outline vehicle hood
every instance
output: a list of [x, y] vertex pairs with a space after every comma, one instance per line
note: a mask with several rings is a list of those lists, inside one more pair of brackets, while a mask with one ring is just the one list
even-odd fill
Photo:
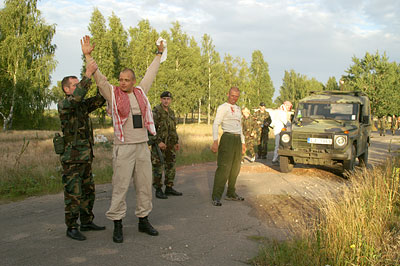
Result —
[[344, 122], [340, 122], [332, 120], [317, 120], [312, 122], [293, 124], [291, 128], [293, 132], [304, 133], [308, 132], [319, 133], [338, 133], [340, 132], [356, 130], [357, 128], [358, 127], [354, 124], [357, 122], [352, 122], [348, 121]]

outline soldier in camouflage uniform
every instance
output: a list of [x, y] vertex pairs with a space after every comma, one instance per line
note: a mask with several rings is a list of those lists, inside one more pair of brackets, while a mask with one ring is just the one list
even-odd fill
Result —
[[380, 135], [381, 136], [385, 136], [385, 134], [387, 127], [387, 120], [386, 116], [383, 116], [378, 118], [378, 128]]
[[398, 123], [397, 118], [395, 115], [392, 115], [391, 120], [391, 131], [393, 136], [395, 135], [395, 131], [398, 127]]
[[[250, 110], [248, 108], [244, 107], [242, 110], [242, 132], [245, 137], [246, 151], [247, 154], [247, 150], [250, 156], [250, 162], [254, 162], [255, 160], [255, 152], [254, 148], [258, 143], [258, 137], [257, 132], [258, 126], [256, 118], [250, 114]], [[242, 162], [244, 162], [244, 156], [243, 154]]]
[[257, 120], [257, 124], [259, 125], [258, 130], [259, 141], [258, 150], [258, 157], [261, 159], [266, 159], [268, 150], [267, 150], [269, 134], [269, 126], [271, 123], [271, 118], [269, 114], [266, 110], [265, 103], [261, 101], [259, 109], [257, 109], [254, 115], [255, 116]]
[[93, 111], [105, 104], [105, 100], [99, 93], [95, 96], [87, 99], [85, 97], [91, 84], [90, 78], [98, 66], [93, 62], [87, 65], [86, 76], [80, 81], [74, 76], [65, 77], [62, 81], [62, 87], [66, 95], [66, 97], [58, 103], [58, 109], [64, 141], [64, 151], [61, 155], [61, 162], [63, 170], [62, 182], [64, 186], [65, 216], [65, 222], [68, 228], [66, 233], [68, 237], [77, 240], [85, 240], [86, 238], [79, 230], [78, 217], [81, 223], [80, 228], [81, 231], [97, 230], [103, 230], [106, 228], [93, 223], [94, 216], [92, 211], [95, 198], [95, 187], [92, 174], [91, 165], [93, 158], [93, 131], [89, 115]]
[[[173, 189], [175, 174], [176, 151], [178, 151], [180, 147], [178, 142], [179, 138], [176, 129], [176, 120], [174, 112], [169, 106], [172, 100], [172, 94], [166, 90], [160, 97], [161, 103], [153, 108], [153, 117], [157, 134], [154, 136], [149, 136], [149, 145], [151, 145], [151, 155], [153, 174], [153, 185], [156, 190], [155, 197], [162, 199], [168, 199], [167, 195], [180, 196], [183, 194]], [[163, 168], [164, 170], [164, 178], [165, 192], [162, 191], [162, 178]]]

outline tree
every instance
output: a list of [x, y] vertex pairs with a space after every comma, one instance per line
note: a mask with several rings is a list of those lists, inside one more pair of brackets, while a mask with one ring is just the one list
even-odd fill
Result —
[[329, 77], [329, 78], [326, 85], [325, 85], [324, 89], [327, 90], [331, 91], [334, 90], [339, 90], [339, 87], [335, 77]]
[[57, 62], [54, 60], [55, 46], [51, 44], [55, 31], [55, 25], [47, 25], [41, 17], [41, 13], [37, 8], [37, 0], [5, 0], [4, 7], [0, 12], [0, 63], [1, 67], [0, 78], [1, 83], [0, 98], [0, 114], [3, 119], [3, 130], [11, 129], [14, 118], [32, 122], [31, 126], [37, 127], [42, 117], [44, 109], [50, 102], [49, 91], [46, 90], [51, 82], [50, 75], [54, 70]]
[[272, 97], [274, 93], [274, 88], [271, 79], [269, 75], [269, 70], [268, 63], [264, 61], [263, 55], [261, 51], [255, 50], [252, 54], [252, 60], [250, 69], [253, 89], [254, 92], [252, 96], [253, 101], [259, 101], [257, 102], [263, 101], [269, 107], [272, 103]]
[[374, 54], [366, 53], [364, 58], [360, 59], [354, 56], [352, 59], [353, 63], [347, 71], [348, 75], [341, 77], [344, 82], [343, 86], [345, 90], [356, 90], [365, 92], [369, 97], [373, 114], [380, 116], [391, 114], [400, 114], [400, 94], [398, 91], [400, 83], [400, 72], [399, 65], [394, 62], [389, 62], [389, 60], [385, 53], [381, 56], [378, 51]]
[[220, 63], [220, 58], [219, 53], [215, 51], [215, 47], [210, 36], [204, 33], [202, 40], [202, 69], [203, 67], [202, 75], [203, 79], [202, 80], [202, 87], [206, 89], [204, 96], [199, 98], [199, 122], [200, 123], [201, 106], [201, 102], [204, 101], [207, 105], [207, 124], [210, 124], [211, 118], [211, 111], [212, 99], [211, 95], [214, 87], [215, 90], [218, 80], [218, 78], [221, 74], [219, 70], [221, 70]]
[[283, 82], [280, 88], [280, 95], [275, 101], [276, 104], [279, 105], [283, 103], [283, 102], [287, 100], [292, 102], [293, 106], [297, 106], [298, 101], [303, 98], [309, 95], [311, 91], [319, 91], [323, 89], [323, 84], [319, 82], [313, 77], [310, 81], [307, 76], [296, 73], [293, 69], [289, 71], [291, 72], [285, 71]]
[[[149, 66], [154, 58], [156, 50], [155, 43], [159, 35], [156, 30], [152, 28], [148, 20], [141, 20], [135, 28], [129, 28], [129, 34], [130, 40], [128, 46], [128, 52], [127, 56], [128, 60], [128, 67], [132, 68], [135, 72], [138, 84], [143, 77], [146, 71]], [[163, 72], [163, 66], [160, 66], [160, 69], [150, 91], [148, 95], [150, 102], [154, 103], [159, 102], [159, 97], [162, 90], [166, 90], [165, 87], [161, 88], [160, 89], [158, 80], [165, 79], [165, 74], [161, 72]], [[167, 40], [167, 46], [169, 51], [169, 45], [170, 43], [168, 34], [164, 32], [160, 35]]]

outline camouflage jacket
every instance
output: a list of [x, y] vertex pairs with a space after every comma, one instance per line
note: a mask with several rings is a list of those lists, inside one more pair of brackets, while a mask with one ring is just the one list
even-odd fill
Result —
[[257, 110], [254, 114], [255, 118], [256, 116], [257, 124], [259, 125], [258, 132], [264, 134], [268, 134], [269, 130], [269, 126], [271, 123], [271, 119], [270, 115], [265, 109], [264, 113], [259, 110]]
[[157, 144], [157, 145], [161, 142], [165, 143], [169, 148], [171, 148], [178, 143], [179, 139], [176, 129], [176, 124], [177, 124], [174, 112], [171, 108], [168, 107], [168, 111], [164, 110], [161, 103], [153, 108], [153, 117], [157, 134], [154, 136], [149, 136], [149, 144]]
[[61, 123], [61, 129], [63, 133], [65, 146], [65, 150], [63, 154], [61, 154], [61, 161], [64, 163], [82, 163], [91, 162], [93, 158], [93, 146], [94, 142], [93, 137], [93, 130], [89, 114], [90, 113], [100, 107], [105, 103], [105, 99], [98, 93], [93, 97], [85, 99], [85, 97], [91, 84], [91, 80], [85, 76], [76, 87], [72, 95], [68, 95], [62, 100], [58, 102], [58, 111]]
[[257, 136], [259, 125], [258, 127], [257, 121], [255, 117], [251, 115], [250, 114], [247, 118], [244, 116], [242, 116], [242, 132], [246, 139], [251, 138], [256, 138]]

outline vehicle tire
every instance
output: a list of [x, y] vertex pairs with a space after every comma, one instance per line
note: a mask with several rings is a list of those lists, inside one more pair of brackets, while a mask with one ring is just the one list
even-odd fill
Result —
[[352, 145], [351, 150], [350, 160], [345, 160], [343, 163], [343, 172], [348, 171], [353, 171], [354, 169], [355, 164], [355, 160], [356, 150], [355, 145]]
[[279, 156], [280, 162], [280, 171], [284, 173], [288, 173], [291, 172], [294, 166], [293, 158], [292, 157], [284, 156]]
[[369, 148], [368, 142], [366, 145], [365, 152], [361, 155], [358, 157], [359, 161], [360, 168], [361, 167], [367, 167], [368, 163], [368, 146]]

